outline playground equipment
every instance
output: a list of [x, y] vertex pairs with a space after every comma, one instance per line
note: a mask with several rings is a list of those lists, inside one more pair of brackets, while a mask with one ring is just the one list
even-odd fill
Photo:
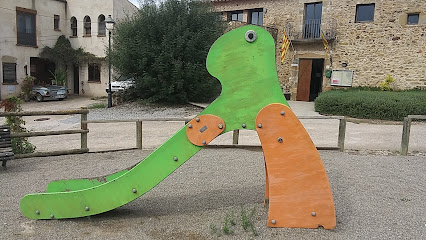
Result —
[[267, 227], [286, 227], [315, 228], [322, 226], [327, 229], [332, 229], [336, 225], [334, 205], [328, 178], [319, 155], [307, 132], [289, 107], [280, 88], [275, 65], [275, 47], [274, 40], [268, 32], [260, 27], [249, 25], [236, 29], [225, 34], [212, 45], [206, 61], [208, 72], [222, 83], [222, 94], [203, 111], [142, 161], [133, 167], [107, 176], [89, 179], [62, 180], [51, 182], [47, 187], [46, 193], [28, 194], [21, 201], [21, 212], [30, 219], [57, 219], [83, 217], [97, 214], [114, 209], [134, 200], [154, 187], [220, 134], [237, 129], [249, 129], [257, 131], [264, 151], [266, 174], [266, 185], [265, 198], [269, 200], [269, 212]]

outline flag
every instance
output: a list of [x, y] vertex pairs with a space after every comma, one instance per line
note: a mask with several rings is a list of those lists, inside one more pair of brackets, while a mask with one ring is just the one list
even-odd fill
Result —
[[324, 50], [325, 48], [326, 53], [329, 53], [328, 43], [324, 35], [323, 31], [321, 31], [321, 36], [324, 46]]
[[285, 58], [286, 53], [290, 45], [290, 41], [287, 36], [284, 28], [283, 32], [283, 36], [281, 57], [281, 62], [283, 62]]

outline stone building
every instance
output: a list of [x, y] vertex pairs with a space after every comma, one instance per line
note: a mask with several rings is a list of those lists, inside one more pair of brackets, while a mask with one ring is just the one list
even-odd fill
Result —
[[[393, 87], [399, 89], [426, 88], [426, 1], [408, 0], [327, 0], [320, 1], [304, 0], [212, 0], [214, 7], [223, 14], [224, 18], [234, 25], [235, 21], [251, 24], [262, 25], [270, 29], [275, 29], [278, 33], [276, 39], [276, 61], [279, 78], [284, 92], [291, 92], [291, 98], [295, 100], [312, 101], [320, 92], [335, 88], [355, 86], [377, 86], [390, 74], [396, 81]], [[292, 43], [286, 55], [284, 62], [279, 61], [284, 28]], [[321, 35], [322, 32], [328, 43], [329, 52], [325, 51]]]
[[10, 96], [19, 96], [21, 92], [20, 84], [26, 75], [36, 76], [38, 83], [49, 85], [51, 76], [50, 71], [54, 72], [58, 67], [66, 67], [39, 57], [40, 53], [45, 46], [53, 47], [59, 36], [63, 35], [70, 40], [72, 47], [76, 49], [80, 47], [96, 56], [99, 61], [95, 62], [84, 62], [76, 66], [67, 66], [68, 78], [66, 84], [70, 93], [92, 96], [105, 96], [108, 82], [108, 65], [105, 60], [106, 49], [108, 42], [108, 32], [105, 28], [105, 19], [109, 14], [117, 21], [136, 11], [136, 7], [127, 0], [44, 0], [0, 0], [0, 7], [0, 63], [0, 78], [2, 82], [0, 89], [1, 100]]

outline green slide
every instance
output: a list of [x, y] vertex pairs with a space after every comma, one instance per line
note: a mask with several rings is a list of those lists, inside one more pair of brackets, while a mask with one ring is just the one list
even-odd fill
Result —
[[[23, 214], [30, 219], [52, 219], [73, 218], [94, 215], [114, 209], [132, 201], [147, 192], [159, 183], [199, 151], [203, 147], [194, 145], [188, 138], [186, 125], [173, 136], [138, 164], [131, 168], [107, 176], [88, 179], [81, 179], [61, 180], [52, 182], [48, 185], [46, 193], [27, 194], [21, 201], [20, 207]], [[275, 46], [274, 41], [270, 34], [261, 27], [248, 25], [226, 33], [213, 44], [208, 55], [206, 65], [210, 74], [218, 79], [222, 85], [222, 94], [199, 115], [200, 117], [207, 114], [217, 116], [225, 122], [223, 133], [238, 129], [248, 129], [255, 130], [255, 118], [262, 108], [271, 103], [280, 103], [288, 105], [282, 93], [278, 80], [275, 63]]]

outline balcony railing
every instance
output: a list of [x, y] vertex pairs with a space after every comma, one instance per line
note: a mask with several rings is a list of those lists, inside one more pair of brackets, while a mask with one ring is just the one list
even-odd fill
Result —
[[302, 26], [296, 24], [292, 22], [287, 22], [285, 26], [286, 32], [288, 36], [291, 40], [302, 41], [307, 41], [312, 40], [321, 39], [321, 31], [323, 32], [326, 39], [329, 40], [334, 40], [336, 36], [336, 23], [335, 19], [326, 19], [324, 20], [307, 20], [303, 22]]

